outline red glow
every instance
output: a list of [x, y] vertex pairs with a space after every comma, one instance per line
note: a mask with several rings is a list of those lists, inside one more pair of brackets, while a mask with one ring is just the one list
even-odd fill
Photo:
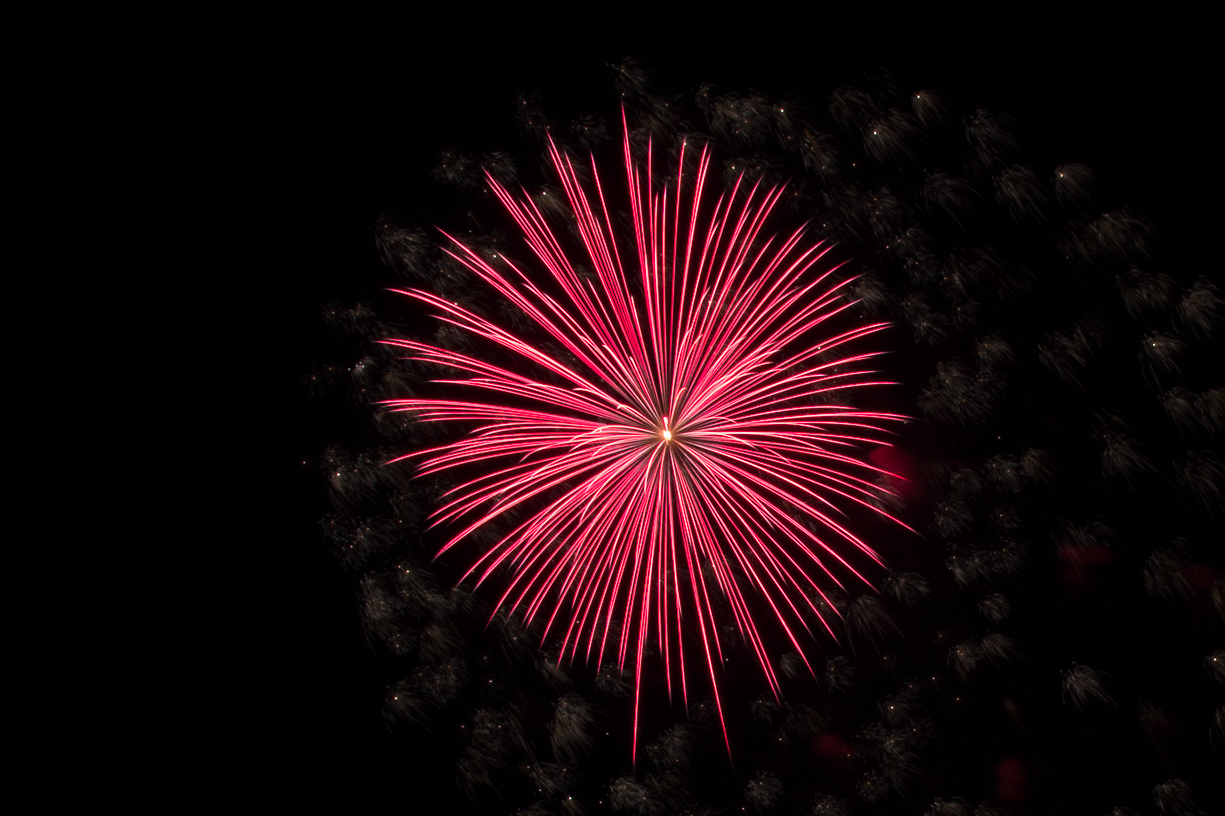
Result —
[[[481, 464], [486, 470], [452, 490], [434, 523], [461, 523], [443, 553], [480, 527], [515, 510], [516, 527], [477, 558], [468, 573], [480, 584], [502, 567], [512, 575], [498, 603], [560, 635], [563, 656], [600, 660], [612, 651], [623, 669], [630, 663], [640, 690], [644, 654], [652, 644], [664, 659], [670, 695], [675, 680], [687, 700], [686, 653], [698, 654], [719, 702], [717, 676], [726, 637], [718, 627], [716, 607], [727, 608], [776, 695], [779, 683], [757, 620], [763, 609], [799, 653], [811, 621], [825, 626], [820, 604], [840, 573], [866, 580], [852, 564], [857, 552], [879, 561], [874, 551], [839, 520], [842, 506], [875, 507], [888, 467], [866, 463], [860, 449], [884, 445], [882, 427], [904, 417], [839, 405], [830, 397], [879, 384], [863, 364], [875, 354], [846, 349], [884, 327], [879, 322], [828, 333], [829, 321], [852, 305], [824, 258], [827, 248], [804, 239], [803, 229], [785, 237], [765, 235], [762, 226], [782, 192], [738, 185], [711, 205], [705, 199], [710, 155], [682, 156], [675, 186], [660, 187], [650, 168], [635, 165], [627, 135], [624, 144], [635, 242], [631, 254], [618, 244], [599, 174], [592, 161], [593, 190], [581, 185], [569, 154], [549, 146], [586, 252], [572, 260], [536, 205], [488, 180], [548, 275], [544, 281], [502, 259], [488, 260], [456, 240], [449, 253], [530, 318], [570, 359], [564, 359], [433, 293], [414, 290], [403, 293], [432, 307], [440, 319], [521, 358], [537, 376], [510, 370], [486, 359], [409, 340], [388, 340], [418, 359], [461, 372], [443, 382], [484, 396], [470, 400], [410, 398], [390, 401], [388, 408], [412, 412], [419, 420], [471, 422], [473, 430], [459, 441], [413, 454], [423, 475]], [[595, 271], [582, 275], [576, 261]]]
[[1113, 554], [1109, 547], [1098, 544], [1062, 544], [1056, 553], [1065, 565], [1060, 575], [1061, 581], [1071, 584], [1090, 584], [1093, 579], [1093, 568], [1110, 562], [1113, 558]]
[[813, 740], [813, 750], [821, 758], [827, 760], [841, 760], [850, 757], [855, 753], [853, 748], [841, 735], [828, 733], [820, 735]]
[[1026, 765], [1018, 757], [1007, 757], [995, 766], [996, 784], [996, 795], [999, 800], [1010, 803], [1020, 802], [1024, 799], [1029, 775]]

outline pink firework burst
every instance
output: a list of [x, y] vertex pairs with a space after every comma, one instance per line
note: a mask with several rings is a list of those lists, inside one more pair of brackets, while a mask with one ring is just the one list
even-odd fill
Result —
[[482, 583], [498, 570], [510, 575], [497, 605], [560, 637], [562, 655], [601, 659], [613, 651], [622, 670], [633, 664], [638, 708], [644, 653], [655, 647], [663, 658], [670, 696], [676, 682], [687, 702], [686, 655], [699, 656], [722, 717], [717, 677], [725, 646], [718, 626], [727, 609], [776, 695], [780, 688], [761, 625], [768, 620], [804, 656], [800, 635], [816, 623], [829, 631], [827, 590], [842, 572], [866, 580], [851, 563], [856, 552], [880, 559], [844, 522], [846, 505], [878, 506], [880, 471], [861, 459], [864, 444], [882, 444], [884, 425], [904, 417], [848, 407], [833, 395], [880, 384], [860, 365], [874, 353], [852, 353], [847, 346], [882, 329], [881, 322], [831, 333], [831, 320], [849, 307], [820, 242], [806, 241], [802, 228], [787, 237], [765, 235], [762, 228], [783, 191], [739, 184], [711, 204], [705, 200], [711, 156], [701, 149], [689, 178], [682, 145], [676, 180], [659, 189], [653, 181], [649, 146], [645, 169], [636, 166], [627, 133], [624, 142], [633, 243], [620, 242], [593, 157], [590, 189], [581, 183], [570, 155], [549, 144], [584, 250], [568, 254], [539, 207], [488, 179], [548, 275], [532, 275], [503, 258], [487, 259], [455, 239], [448, 253], [529, 317], [568, 357], [553, 354], [463, 307], [426, 291], [403, 292], [435, 309], [438, 317], [522, 361], [517, 371], [480, 357], [408, 340], [385, 341], [461, 375], [437, 381], [483, 396], [479, 399], [406, 398], [387, 403], [424, 421], [456, 421], [476, 426], [461, 440], [418, 453], [421, 475], [480, 465], [486, 470], [450, 491], [434, 522], [460, 524], [443, 553], [497, 518], [513, 519], [513, 528], [477, 557], [467, 574]]

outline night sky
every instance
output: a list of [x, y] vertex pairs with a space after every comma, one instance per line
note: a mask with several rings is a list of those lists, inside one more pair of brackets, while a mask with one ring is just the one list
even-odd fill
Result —
[[[84, 364], [71, 381], [125, 406], [122, 441], [101, 469], [92, 541], [74, 533], [79, 563], [104, 566], [118, 578], [95, 602], [123, 619], [81, 612], [60, 649], [104, 647], [90, 668], [60, 654], [27, 673], [33, 687], [97, 688], [108, 704], [56, 707], [54, 737], [34, 753], [42, 795], [61, 798], [66, 769], [78, 767], [121, 800], [162, 803], [174, 812], [512, 813], [531, 804], [518, 790], [471, 799], [459, 789], [446, 731], [465, 716], [453, 708], [425, 727], [386, 719], [383, 695], [404, 669], [364, 632], [357, 598], [361, 570], [345, 570], [318, 521], [331, 510], [320, 462], [329, 444], [358, 451], [381, 443], [346, 387], [312, 395], [305, 378], [323, 365], [352, 365], [361, 345], [323, 322], [325, 305], [366, 302], [391, 319], [399, 304], [382, 290], [402, 282], [379, 261], [374, 228], [381, 213], [423, 228], [467, 228], [473, 201], [430, 176], [440, 150], [511, 153], [534, 179], [536, 147], [516, 124], [516, 97], [532, 91], [560, 121], [588, 111], [615, 117], [612, 65], [632, 56], [653, 73], [653, 92], [679, 95], [690, 110], [699, 85], [804, 102], [822, 122], [830, 92], [885, 67], [901, 88], [941, 91], [961, 120], [980, 105], [1010, 114], [1024, 160], [1043, 173], [1064, 160], [1089, 164], [1103, 198], [1156, 224], [1152, 268], [1188, 287], [1200, 274], [1220, 280], [1221, 171], [1220, 14], [1209, 2], [1131, 12], [1069, 2], [1053, 8], [972, 4], [953, 10], [899, 12], [885, 3], [788, 13], [759, 4], [664, 13], [647, 6], [540, 12], [478, 8], [381, 13], [304, 8], [219, 15], [210, 11], [87, 19], [63, 10], [28, 26], [31, 57], [14, 101], [34, 145], [53, 156], [17, 179], [35, 189], [34, 220], [53, 224], [68, 265], [77, 352], [103, 348], [144, 360], [105, 372]], [[1030, 782], [1009, 812], [1109, 814], [1115, 805], [1154, 815], [1153, 785], [1183, 777], [1203, 813], [1225, 806], [1225, 788], [1212, 772], [1225, 766], [1225, 734], [1209, 743], [1210, 714], [1225, 703], [1225, 688], [1202, 670], [1202, 657], [1225, 646], [1225, 622], [1203, 603], [1212, 579], [1225, 577], [1220, 509], [1147, 497], [1164, 515], [1148, 517], [1120, 486], [1104, 492], [1071, 484], [1068, 495], [1042, 506], [1085, 521], [1101, 518], [1156, 549], [1179, 535], [1190, 539], [1195, 600], [1161, 601], [1143, 591], [1134, 550], [1105, 564], [1100, 584], [1062, 580], [1050, 535], [1030, 542], [1029, 573], [1010, 589], [1015, 606], [1035, 610], [1010, 629], [1024, 658], [969, 689], [970, 715], [947, 702], [959, 687], [954, 675], [924, 703], [938, 733], [909, 790], [854, 813], [924, 813], [933, 798], [1002, 801], [991, 769], [1007, 757], [1024, 756]], [[1120, 705], [1076, 709], [1058, 704], [1059, 675], [1040, 676], [1040, 666], [1071, 666], [1073, 652], [1101, 671]], [[1027, 733], [1018, 733], [998, 702], [1048, 682], [1060, 726], [1036, 708]], [[930, 533], [932, 497], [916, 500], [916, 563], [943, 564], [945, 545]], [[1222, 385], [1219, 323], [1211, 341], [1199, 341], [1192, 391]], [[1095, 393], [1070, 389], [1067, 404], [1033, 404], [1010, 392], [1008, 411], [1093, 414]], [[1136, 700], [1163, 705], [1170, 718], [1163, 754], [1140, 734]], [[911, 447], [973, 457], [983, 443], [937, 429]], [[1129, 347], [1101, 354], [1103, 371], [1139, 364]], [[612, 744], [597, 747], [601, 772], [628, 773]], [[50, 320], [62, 316], [63, 302], [46, 293], [33, 304]], [[1052, 432], [1053, 455], [1094, 445]], [[1075, 321], [1079, 304], [1038, 300], [1042, 307]], [[1186, 449], [1220, 451], [1220, 432], [1198, 436]], [[76, 422], [61, 432], [67, 449], [90, 435]], [[1156, 388], [1111, 403], [1156, 405]], [[743, 759], [732, 774], [752, 776], [752, 759]], [[1060, 630], [1049, 655], [1042, 632]], [[1076, 652], [1078, 631], [1095, 642]], [[777, 812], [806, 812], [798, 799]], [[587, 813], [613, 812], [588, 801]]]

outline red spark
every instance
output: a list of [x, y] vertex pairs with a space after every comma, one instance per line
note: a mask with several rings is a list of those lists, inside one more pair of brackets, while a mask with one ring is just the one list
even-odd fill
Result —
[[420, 360], [463, 373], [440, 382], [482, 392], [489, 401], [423, 398], [390, 400], [389, 409], [412, 412], [419, 420], [472, 422], [476, 427], [461, 440], [415, 453], [423, 475], [489, 462], [489, 470], [451, 490], [434, 523], [464, 522], [439, 555], [490, 521], [516, 513], [517, 526], [479, 556], [467, 574], [479, 585], [501, 568], [511, 575], [497, 606], [560, 633], [562, 655], [601, 659], [613, 649], [622, 670], [632, 661], [636, 678], [634, 744], [644, 653], [652, 642], [664, 659], [669, 695], [675, 675], [687, 703], [684, 636], [695, 637], [722, 718], [716, 671], [725, 647], [715, 607], [726, 604], [776, 696], [780, 687], [749, 597], [763, 598], [789, 642], [804, 656], [798, 632], [815, 619], [829, 632], [827, 587], [840, 584], [832, 562], [867, 582], [850, 562], [855, 550], [881, 561], [871, 548], [835, 517], [848, 502], [874, 508], [886, 490], [876, 483], [888, 471], [862, 461], [861, 445], [880, 445], [883, 425], [904, 417], [834, 404], [833, 395], [880, 384], [859, 366], [875, 353], [849, 353], [843, 348], [884, 328], [880, 322], [823, 336], [820, 330], [852, 304], [824, 258], [829, 249], [798, 231], [784, 238], [762, 234], [764, 224], [783, 191], [741, 182], [710, 206], [704, 200], [711, 157], [702, 148], [691, 180], [682, 145], [676, 183], [657, 187], [648, 146], [645, 170], [635, 165], [627, 132], [624, 143], [635, 251], [624, 256], [593, 157], [593, 191], [581, 185], [571, 157], [550, 142], [550, 156], [560, 178], [593, 275], [581, 273], [537, 205], [488, 180], [549, 276], [539, 281], [504, 258], [487, 259], [455, 239], [448, 253], [530, 318], [570, 359], [548, 352], [455, 303], [421, 290], [402, 292], [436, 309], [437, 317], [522, 358], [535, 377], [478, 357], [409, 340], [387, 340]]

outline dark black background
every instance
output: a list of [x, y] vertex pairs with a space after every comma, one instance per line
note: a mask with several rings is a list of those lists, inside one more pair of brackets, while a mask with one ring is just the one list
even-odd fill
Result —
[[386, 669], [361, 633], [353, 575], [344, 573], [321, 541], [316, 523], [327, 507], [318, 454], [362, 424], [357, 408], [308, 395], [302, 376], [334, 347], [319, 315], [323, 303], [369, 297], [390, 280], [377, 261], [372, 227], [379, 212], [395, 209], [424, 225], [458, 223], [464, 208], [428, 178], [438, 150], [449, 145], [478, 152], [524, 144], [513, 121], [516, 92], [539, 91], [547, 105], [569, 113], [615, 106], [608, 64], [634, 55], [656, 74], [657, 87], [691, 97], [701, 82], [822, 103], [831, 88], [879, 67], [966, 105], [987, 104], [1015, 115], [1028, 152], [1085, 161], [1158, 224], [1167, 263], [1214, 275], [1221, 222], [1221, 15], [1207, 2], [1108, 8], [1100, 3], [1032, 4], [810, 4], [799, 12], [759, 3], [722, 7], [566, 6], [550, 10], [458, 5], [373, 12], [316, 5], [224, 12], [208, 8], [104, 11], [59, 6], [18, 24], [7, 95], [19, 143], [10, 179], [25, 208], [16, 223], [27, 240], [30, 289], [14, 325], [31, 327], [15, 353], [35, 368], [34, 420], [53, 421], [24, 485], [39, 502], [38, 560], [17, 627], [36, 649], [16, 670], [28, 690], [51, 704], [30, 708], [29, 781], [47, 802], [80, 797], [161, 804], [174, 811], [465, 812], [448, 767], [431, 762], [429, 739], [397, 737], [380, 712]]

